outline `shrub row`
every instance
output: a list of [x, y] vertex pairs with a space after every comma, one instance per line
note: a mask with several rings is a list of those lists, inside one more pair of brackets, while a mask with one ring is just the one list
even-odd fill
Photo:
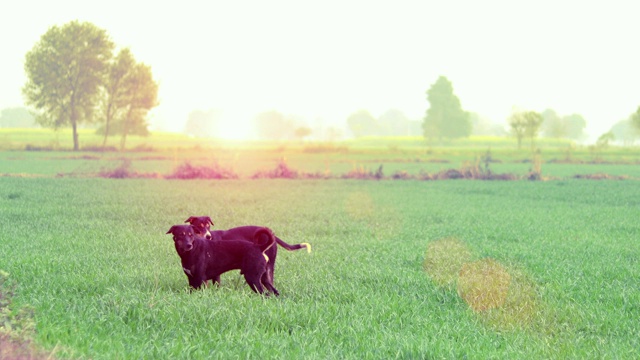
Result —
[[[335, 176], [327, 172], [323, 173], [310, 173], [292, 169], [287, 163], [285, 159], [280, 159], [274, 169], [268, 170], [260, 170], [249, 177], [253, 179], [328, 179], [337, 178], [346, 179], [379, 180], [387, 179], [400, 180], [426, 180], [424, 181], [455, 179], [490, 180], [503, 180], [508, 181], [525, 179], [532, 180], [544, 180], [539, 172], [531, 172], [523, 176], [508, 173], [496, 174], [486, 167], [480, 166], [478, 162], [474, 164], [466, 164], [458, 169], [449, 169], [434, 173], [422, 172], [416, 175], [410, 174], [405, 171], [399, 171], [389, 176], [385, 176], [382, 164], [374, 171], [368, 170], [362, 166], [356, 167], [343, 175]], [[123, 162], [119, 167], [109, 170], [103, 170], [98, 173], [98, 177], [111, 178], [155, 178], [178, 179], [237, 179], [241, 177], [231, 169], [223, 167], [216, 163], [211, 166], [196, 166], [186, 162], [176, 167], [172, 173], [167, 175], [161, 175], [157, 173], [139, 173], [131, 170], [131, 161], [123, 158]], [[575, 178], [602, 179], [602, 176], [594, 177], [583, 175]]]

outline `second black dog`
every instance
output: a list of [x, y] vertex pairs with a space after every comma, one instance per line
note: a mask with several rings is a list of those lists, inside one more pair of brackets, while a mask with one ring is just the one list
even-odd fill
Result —
[[166, 234], [172, 234], [176, 250], [181, 259], [183, 270], [187, 276], [190, 286], [195, 289], [199, 289], [207, 280], [217, 280], [221, 274], [238, 268], [248, 284], [253, 291], [262, 294], [267, 290], [277, 296], [279, 293], [267, 274], [267, 264], [268, 258], [264, 252], [275, 244], [275, 238], [270, 229], [263, 227], [256, 230], [253, 235], [253, 242], [239, 240], [219, 241], [208, 241], [190, 225], [173, 225]]

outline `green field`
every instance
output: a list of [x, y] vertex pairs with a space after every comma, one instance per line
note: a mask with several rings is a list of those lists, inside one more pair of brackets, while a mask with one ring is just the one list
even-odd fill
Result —
[[[488, 359], [635, 359], [640, 357], [640, 260], [640, 226], [639, 149], [631, 148], [592, 149], [546, 140], [540, 142], [539, 164], [543, 181], [524, 181], [533, 166], [530, 150], [516, 150], [514, 140], [473, 138], [431, 148], [418, 138], [371, 138], [327, 144], [254, 142], [241, 144], [167, 134], [131, 139], [130, 151], [94, 151], [100, 140], [87, 131], [81, 133], [81, 152], [68, 151], [68, 133], [53, 142], [51, 131], [1, 130], [0, 165], [0, 359], [4, 345], [19, 344], [39, 350], [42, 358], [119, 359], [299, 358], [316, 359]], [[191, 293], [167, 229], [192, 215], [211, 215], [218, 229], [249, 224], [269, 226], [286, 242], [311, 242], [313, 253], [280, 251], [274, 277], [280, 298], [262, 298], [251, 291], [236, 270], [222, 276], [222, 285]], [[425, 174], [435, 174], [452, 169], [483, 169], [489, 151], [491, 172], [512, 174], [517, 181], [419, 180]], [[166, 178], [186, 163], [202, 167], [219, 166], [239, 175], [233, 180], [174, 180]], [[299, 175], [292, 178], [251, 179], [257, 173], [270, 171], [284, 164]], [[576, 179], [581, 174], [601, 174], [621, 179], [600, 181]], [[125, 169], [125, 179], [107, 178], [119, 169]], [[356, 179], [381, 169], [383, 176]], [[398, 173], [410, 174], [410, 180], [393, 180]], [[308, 179], [300, 174], [317, 174], [320, 179]]]
[[[31, 309], [35, 326], [33, 335], [38, 345], [60, 358], [341, 358], [364, 359], [397, 358], [637, 358], [640, 353], [640, 290], [640, 245], [637, 241], [640, 191], [635, 181], [590, 181], [578, 180], [535, 182], [466, 181], [250, 180], [210, 181], [206, 180], [34, 178], [0, 178], [0, 208], [3, 233], [0, 248], [0, 266], [17, 285], [12, 307]], [[313, 253], [279, 251], [275, 282], [281, 298], [262, 298], [252, 293], [236, 272], [223, 275], [223, 286], [190, 293], [170, 237], [164, 234], [171, 225], [197, 214], [210, 214], [219, 229], [248, 223], [267, 225], [288, 242], [311, 242]], [[493, 309], [477, 311], [457, 292], [458, 272], [445, 264], [475, 263], [492, 258], [509, 277], [508, 295]], [[478, 284], [480, 291], [491, 292], [490, 284]]]

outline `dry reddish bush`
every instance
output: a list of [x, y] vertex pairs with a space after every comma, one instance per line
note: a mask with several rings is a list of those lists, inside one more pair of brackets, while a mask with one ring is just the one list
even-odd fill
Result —
[[188, 162], [186, 162], [177, 167], [172, 174], [165, 176], [168, 179], [235, 179], [239, 177], [233, 170], [224, 168], [215, 162], [212, 167], [204, 166], [196, 166], [192, 165]]
[[278, 162], [276, 166], [273, 170], [260, 171], [255, 173], [252, 177], [253, 179], [268, 178], [278, 178], [293, 179], [298, 178], [298, 173], [295, 169], [290, 168], [286, 162], [286, 159], [282, 158]]
[[373, 172], [364, 168], [363, 166], [355, 167], [349, 172], [343, 175], [342, 178], [347, 179], [371, 179], [380, 180], [384, 178], [383, 165], [380, 165], [376, 172]]

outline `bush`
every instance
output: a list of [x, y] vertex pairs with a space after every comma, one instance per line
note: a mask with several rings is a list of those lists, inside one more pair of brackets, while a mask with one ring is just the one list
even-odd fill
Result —
[[118, 167], [114, 169], [110, 170], [104, 170], [100, 171], [99, 176], [106, 178], [115, 178], [119, 179], [126, 178], [135, 177], [135, 172], [130, 170], [131, 164], [131, 159], [123, 159], [122, 164]]
[[370, 171], [361, 166], [359, 167], [354, 167], [354, 169], [347, 173], [342, 176], [342, 178], [349, 179], [371, 179], [380, 180], [384, 178], [383, 165], [381, 164], [375, 172]]
[[235, 179], [239, 176], [232, 170], [221, 167], [217, 162], [212, 167], [191, 165], [188, 161], [177, 167], [172, 174], [165, 176], [168, 179]]
[[83, 146], [82, 149], [83, 151], [94, 152], [117, 152], [118, 150], [116, 147], [112, 146], [104, 146], [106, 147], [95, 145], [92, 145], [88, 146]]
[[293, 179], [298, 178], [298, 172], [295, 170], [290, 168], [286, 162], [286, 158], [281, 158], [278, 162], [275, 169], [268, 171], [260, 171], [255, 173], [252, 177], [253, 179], [268, 178], [278, 178]]

